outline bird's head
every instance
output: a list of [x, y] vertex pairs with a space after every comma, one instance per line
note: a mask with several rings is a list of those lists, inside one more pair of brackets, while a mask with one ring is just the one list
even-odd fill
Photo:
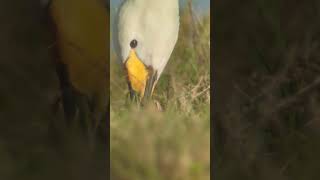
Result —
[[116, 33], [116, 43], [122, 64], [126, 73], [131, 97], [138, 95], [140, 101], [150, 98], [152, 96], [154, 88], [171, 54], [177, 40], [179, 25], [179, 9], [177, 0], [166, 0], [162, 1], [154, 0], [127, 0], [122, 5], [119, 11], [115, 33]]

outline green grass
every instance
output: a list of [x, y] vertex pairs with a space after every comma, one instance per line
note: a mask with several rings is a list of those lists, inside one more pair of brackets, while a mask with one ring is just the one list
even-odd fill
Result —
[[[181, 23], [179, 37], [177, 44], [167, 66], [156, 87], [153, 99], [162, 106], [163, 112], [158, 111], [154, 102], [142, 108], [128, 100], [128, 90], [124, 75], [120, 65], [116, 62], [114, 53], [112, 55], [111, 64], [110, 91], [111, 101], [110, 114], [111, 118], [110, 122], [111, 134], [110, 138], [111, 180], [135, 180], [148, 179], [152, 180], [179, 179], [190, 180], [209, 179], [210, 175], [210, 107], [210, 53], [209, 49], [210, 29], [210, 25], [209, 16], [200, 17], [199, 20], [192, 19], [187, 10], [183, 10], [181, 17]], [[193, 34], [197, 31], [198, 34]]]

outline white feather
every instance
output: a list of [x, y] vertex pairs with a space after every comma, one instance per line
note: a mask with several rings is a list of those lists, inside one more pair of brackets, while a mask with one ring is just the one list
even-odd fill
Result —
[[119, 56], [123, 62], [127, 59], [130, 49], [130, 42], [134, 39], [138, 40], [138, 45], [136, 49], [137, 54], [144, 64], [151, 65], [154, 69], [158, 71], [158, 77], [159, 77], [167, 63], [177, 41], [179, 28], [179, 5], [178, 0], [126, 0], [120, 7], [116, 21], [116, 42], [115, 47]]

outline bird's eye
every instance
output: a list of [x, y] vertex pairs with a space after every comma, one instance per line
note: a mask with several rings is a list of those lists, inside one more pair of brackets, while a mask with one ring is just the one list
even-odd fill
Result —
[[131, 41], [130, 44], [131, 49], [132, 48], [136, 48], [138, 44], [137, 40], [135, 39]]

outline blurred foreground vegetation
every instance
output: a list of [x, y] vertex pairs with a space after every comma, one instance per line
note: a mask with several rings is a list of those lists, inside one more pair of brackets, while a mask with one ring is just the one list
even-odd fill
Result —
[[106, 143], [97, 142], [95, 148], [84, 138], [77, 133], [73, 133], [69, 130], [65, 128], [62, 116], [61, 108], [55, 109], [54, 104], [60, 94], [59, 84], [54, 65], [50, 48], [54, 42], [53, 36], [49, 27], [45, 9], [41, 8], [39, 1], [25, 1], [14, 0], [10, 1], [0, 1], [0, 18], [1, 22], [0, 29], [0, 120], [0, 180], [69, 180], [73, 179], [78, 180], [86, 180], [90, 179], [101, 180], [107, 180], [107, 153]]
[[154, 98], [157, 104], [161, 106], [163, 113], [157, 110], [154, 103], [143, 108], [139, 108], [136, 104], [129, 103], [127, 85], [122, 67], [116, 60], [116, 56], [112, 54], [110, 75], [111, 73], [110, 82], [111, 103], [110, 110], [110, 137], [111, 179], [116, 180], [139, 180], [143, 179], [162, 180], [173, 180], [177, 179], [190, 180], [210, 179], [210, 57], [210, 16], [208, 11], [203, 17], [195, 14], [187, 7], [181, 11], [181, 23], [179, 37], [177, 44], [163, 74], [160, 79], [155, 91]]
[[247, 0], [241, 1], [226, 0], [222, 1], [213, 1], [213, 10], [214, 69], [215, 94], [214, 99], [214, 121], [215, 126], [214, 137], [215, 142], [213, 146], [215, 151], [213, 155], [215, 167], [214, 172], [216, 179], [258, 180], [311, 180], [320, 179], [319, 165], [320, 155], [320, 123], [320, 101], [319, 97], [320, 83], [320, 25], [319, 21], [320, 15], [320, 2], [316, 0], [303, 1], [295, 0], [261, 0], [253, 1]]

